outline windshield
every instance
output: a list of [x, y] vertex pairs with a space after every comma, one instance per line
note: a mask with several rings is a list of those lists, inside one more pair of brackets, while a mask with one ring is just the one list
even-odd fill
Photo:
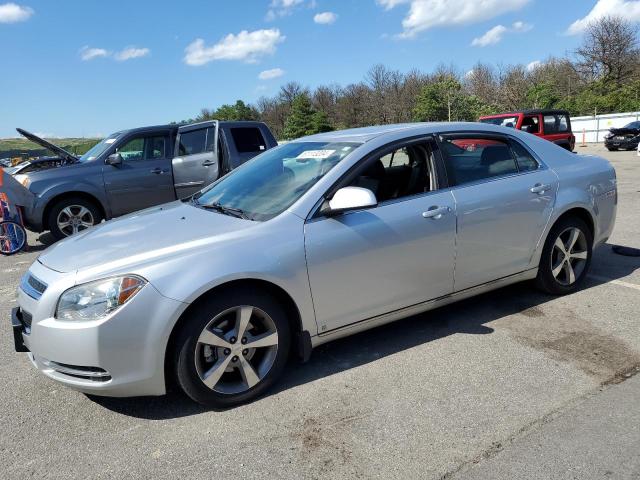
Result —
[[193, 199], [194, 204], [206, 207], [221, 207], [241, 212], [244, 218], [261, 221], [270, 219], [280, 214], [296, 201], [341, 160], [358, 146], [358, 143], [294, 142], [277, 147], [259, 155], [208, 188], [195, 195]]
[[513, 128], [517, 125], [518, 117], [516, 116], [510, 116], [506, 117], [496, 117], [479, 119], [481, 123], [483, 123], [506, 127]]
[[632, 122], [624, 126], [623, 128], [628, 129], [640, 129], [640, 122]]
[[107, 150], [117, 139], [121, 132], [116, 132], [101, 141], [94, 146], [83, 155], [79, 159], [80, 162], [85, 162], [93, 160], [99, 156]]

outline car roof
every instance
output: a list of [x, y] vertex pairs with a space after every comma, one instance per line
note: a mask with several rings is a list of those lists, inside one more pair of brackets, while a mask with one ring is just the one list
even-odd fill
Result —
[[390, 136], [401, 133], [405, 136], [419, 135], [435, 133], [446, 131], [462, 131], [466, 130], [485, 131], [489, 133], [511, 133], [513, 129], [509, 129], [505, 131], [505, 127], [484, 124], [479, 122], [425, 122], [421, 123], [413, 123], [382, 125], [333, 131], [299, 138], [292, 142], [306, 142], [310, 141], [319, 142], [346, 142], [365, 143], [371, 140], [386, 136]]
[[123, 134], [140, 133], [149, 131], [164, 130], [170, 130], [177, 129], [179, 125], [171, 124], [165, 125], [156, 125], [143, 127], [139, 127], [128, 129], [124, 129], [113, 133], [114, 136]]
[[484, 115], [480, 118], [488, 118], [505, 116], [512, 115], [518, 115], [522, 114], [526, 115], [537, 114], [557, 114], [570, 115], [567, 110], [551, 109], [527, 109], [523, 110], [519, 110], [488, 115]]

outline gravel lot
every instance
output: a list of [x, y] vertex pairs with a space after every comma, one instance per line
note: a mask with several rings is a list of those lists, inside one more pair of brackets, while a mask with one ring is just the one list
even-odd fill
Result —
[[639, 413], [640, 376], [630, 379], [640, 366], [640, 259], [613, 254], [611, 244], [640, 247], [640, 158], [633, 152], [607, 152], [601, 147], [577, 148], [578, 152], [606, 155], [616, 167], [619, 183], [619, 205], [616, 229], [608, 244], [595, 251], [591, 274], [584, 289], [572, 296], [557, 298], [542, 295], [526, 284], [513, 286], [319, 347], [308, 364], [292, 363], [278, 389], [252, 404], [222, 412], [206, 411], [178, 394], [157, 398], [115, 399], [91, 398], [58, 385], [36, 372], [25, 356], [14, 352], [9, 317], [19, 279], [49, 240], [48, 235], [30, 237], [32, 251], [0, 259], [0, 317], [5, 322], [0, 332], [0, 464], [3, 478], [310, 478], [635, 478], [639, 474], [640, 435], [621, 435], [637, 429]]

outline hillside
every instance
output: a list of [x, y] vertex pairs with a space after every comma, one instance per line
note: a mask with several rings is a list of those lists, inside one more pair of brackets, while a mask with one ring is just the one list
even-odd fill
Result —
[[[9, 138], [5, 139], [0, 139], [0, 158], [16, 157], [25, 155], [29, 157], [46, 155], [51, 154], [39, 145], [22, 138]], [[101, 139], [77, 138], [62, 138], [60, 139], [47, 139], [48, 141], [65, 149], [72, 153], [81, 155], [87, 151]]]

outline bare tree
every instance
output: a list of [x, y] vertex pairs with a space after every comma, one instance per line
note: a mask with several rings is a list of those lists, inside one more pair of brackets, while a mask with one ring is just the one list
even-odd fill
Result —
[[582, 73], [589, 81], [601, 79], [614, 81], [619, 86], [631, 76], [638, 67], [639, 54], [638, 43], [638, 29], [622, 18], [614, 16], [607, 16], [589, 24], [586, 30], [583, 43], [575, 52], [578, 59], [578, 67]]

